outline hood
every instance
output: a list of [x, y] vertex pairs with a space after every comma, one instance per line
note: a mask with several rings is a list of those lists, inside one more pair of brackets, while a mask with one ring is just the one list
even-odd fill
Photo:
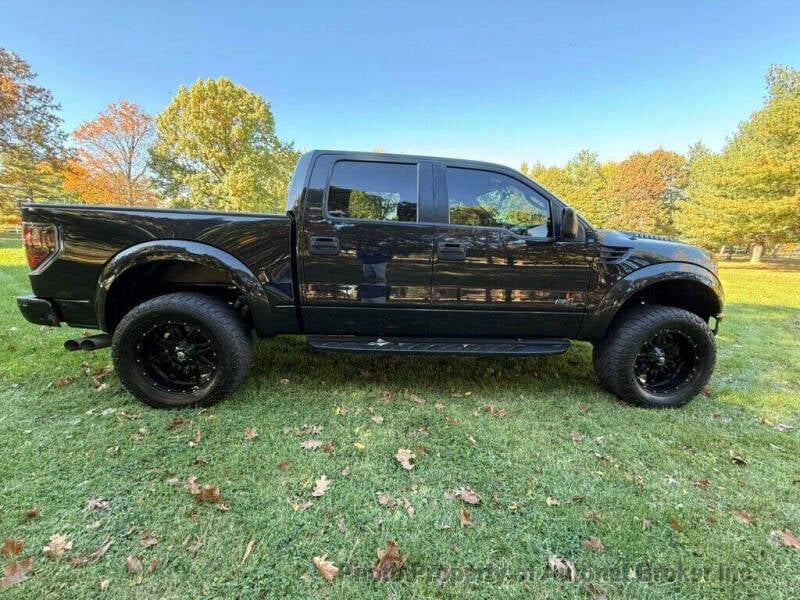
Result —
[[612, 230], [596, 230], [597, 241], [601, 246], [621, 250], [625, 248], [633, 250], [635, 254], [653, 264], [661, 262], [680, 262], [696, 264], [707, 269], [713, 273], [717, 274], [717, 264], [712, 254], [705, 250], [673, 238], [644, 233], [616, 231]]

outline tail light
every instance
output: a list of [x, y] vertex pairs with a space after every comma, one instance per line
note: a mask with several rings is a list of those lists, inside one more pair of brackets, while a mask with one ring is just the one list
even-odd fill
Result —
[[27, 261], [31, 270], [35, 270], [41, 267], [48, 261], [55, 257], [60, 250], [60, 241], [57, 226], [50, 224], [23, 223], [23, 241], [27, 257]]

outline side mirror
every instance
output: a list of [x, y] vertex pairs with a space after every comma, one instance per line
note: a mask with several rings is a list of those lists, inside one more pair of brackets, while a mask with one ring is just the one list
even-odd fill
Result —
[[565, 207], [562, 214], [561, 231], [561, 239], [566, 240], [575, 240], [577, 237], [579, 229], [579, 223], [576, 211], [570, 207]]

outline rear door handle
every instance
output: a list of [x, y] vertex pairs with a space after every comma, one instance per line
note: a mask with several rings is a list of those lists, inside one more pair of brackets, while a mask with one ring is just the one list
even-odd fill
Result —
[[448, 242], [440, 242], [437, 246], [437, 255], [440, 260], [466, 260], [466, 243]]
[[340, 243], [338, 238], [333, 237], [315, 236], [311, 236], [309, 241], [310, 243], [310, 253], [318, 255], [338, 255], [340, 252]]

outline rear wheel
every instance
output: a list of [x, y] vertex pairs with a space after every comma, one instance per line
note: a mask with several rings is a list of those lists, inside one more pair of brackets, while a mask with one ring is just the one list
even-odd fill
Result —
[[628, 310], [615, 320], [605, 338], [594, 346], [593, 361], [598, 378], [604, 387], [624, 400], [641, 406], [661, 408], [682, 406], [699, 393], [709, 380], [714, 368], [716, 357], [715, 338], [708, 326], [700, 317], [683, 309], [653, 305], [641, 305]]
[[226, 303], [216, 298], [194, 293], [174, 293], [152, 299], [134, 308], [122, 319], [113, 336], [112, 354], [116, 371], [125, 387], [141, 401], [158, 408], [174, 408], [198, 405], [207, 406], [222, 400], [233, 392], [245, 377], [250, 366], [252, 350], [250, 334], [240, 316]]

